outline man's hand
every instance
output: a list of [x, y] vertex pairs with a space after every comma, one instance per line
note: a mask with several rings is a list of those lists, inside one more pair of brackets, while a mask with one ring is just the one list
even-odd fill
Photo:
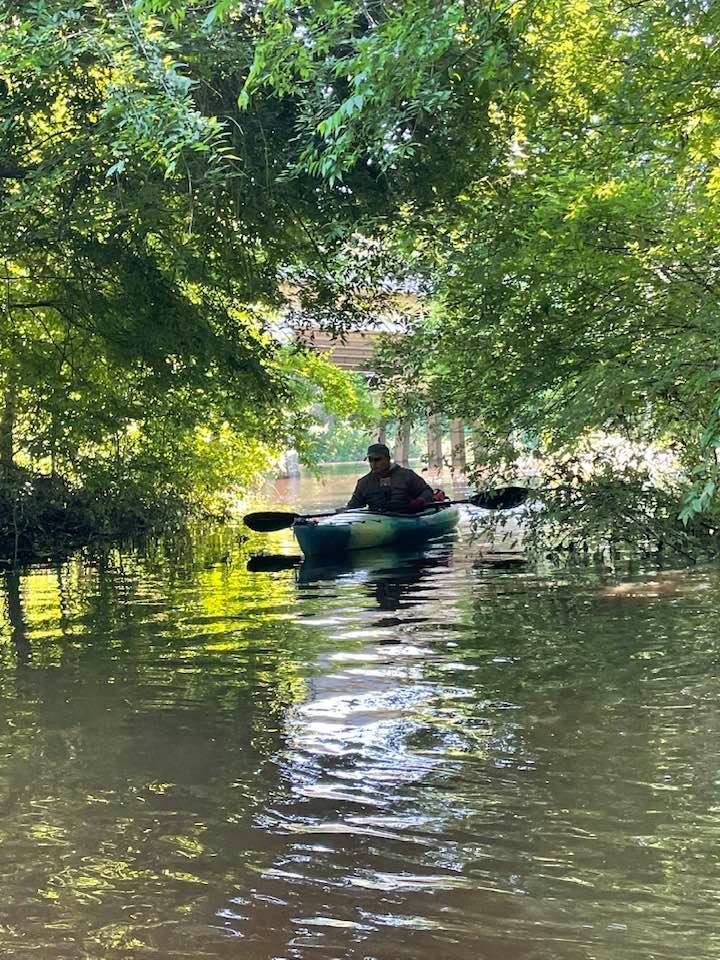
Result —
[[418, 497], [409, 501], [408, 508], [410, 512], [419, 512], [425, 509], [428, 505], [423, 499]]

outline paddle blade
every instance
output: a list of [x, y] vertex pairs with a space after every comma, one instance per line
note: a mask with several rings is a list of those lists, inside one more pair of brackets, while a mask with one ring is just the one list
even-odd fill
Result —
[[469, 500], [473, 505], [489, 510], [508, 510], [521, 506], [527, 500], [531, 493], [530, 489], [523, 487], [509, 486], [476, 494]]
[[243, 519], [243, 523], [251, 529], [257, 532], [267, 533], [289, 528], [300, 515], [292, 512], [260, 511], [246, 515]]

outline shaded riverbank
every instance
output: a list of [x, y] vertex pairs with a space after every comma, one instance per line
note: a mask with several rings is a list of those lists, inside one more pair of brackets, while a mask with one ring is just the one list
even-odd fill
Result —
[[[40, 475], [18, 468], [0, 474], [0, 569], [53, 560], [61, 563], [79, 549], [89, 548], [93, 552], [105, 553], [118, 543], [172, 531], [181, 540], [183, 526], [189, 530], [198, 524], [239, 523], [243, 510], [240, 504], [231, 512], [210, 515], [207, 509], [159, 491], [154, 497], [145, 486], [141, 489], [128, 483], [121, 485], [111, 482], [99, 489], [72, 488], [59, 476]], [[345, 503], [351, 495], [355, 479], [367, 470], [367, 463], [326, 464], [316, 473], [303, 470], [300, 476], [267, 481], [257, 496], [269, 502], [291, 504], [304, 509], [331, 509]]]
[[101, 489], [72, 488], [59, 476], [41, 475], [17, 468], [0, 474], [0, 569], [37, 562], [66, 559], [80, 548], [105, 545], [152, 531], [179, 527], [193, 518], [193, 510], [177, 498], [160, 495], [155, 497], [128, 484], [122, 487], [112, 483]]

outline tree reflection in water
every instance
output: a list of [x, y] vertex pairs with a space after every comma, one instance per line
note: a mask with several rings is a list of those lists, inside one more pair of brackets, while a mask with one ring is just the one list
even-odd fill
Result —
[[622, 591], [610, 574], [504, 573], [475, 569], [466, 541], [432, 545], [423, 554], [356, 558], [343, 567], [248, 571], [245, 549], [230, 531], [193, 541], [158, 544], [4, 577], [0, 656], [0, 950], [12, 957], [267, 957], [480, 958], [633, 960], [651, 955], [713, 960], [720, 954], [716, 921], [718, 817], [717, 675], [720, 578], [714, 569], [675, 577], [670, 594], [642, 576]]

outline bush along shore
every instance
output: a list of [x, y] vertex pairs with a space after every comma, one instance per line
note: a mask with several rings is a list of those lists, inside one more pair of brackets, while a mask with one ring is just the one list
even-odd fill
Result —
[[154, 499], [145, 492], [129, 485], [92, 490], [70, 486], [62, 477], [38, 474], [14, 467], [0, 476], [0, 567], [8, 568], [24, 563], [63, 558], [74, 550], [100, 540], [117, 539], [162, 528], [177, 527], [191, 515], [191, 506], [177, 498]]

